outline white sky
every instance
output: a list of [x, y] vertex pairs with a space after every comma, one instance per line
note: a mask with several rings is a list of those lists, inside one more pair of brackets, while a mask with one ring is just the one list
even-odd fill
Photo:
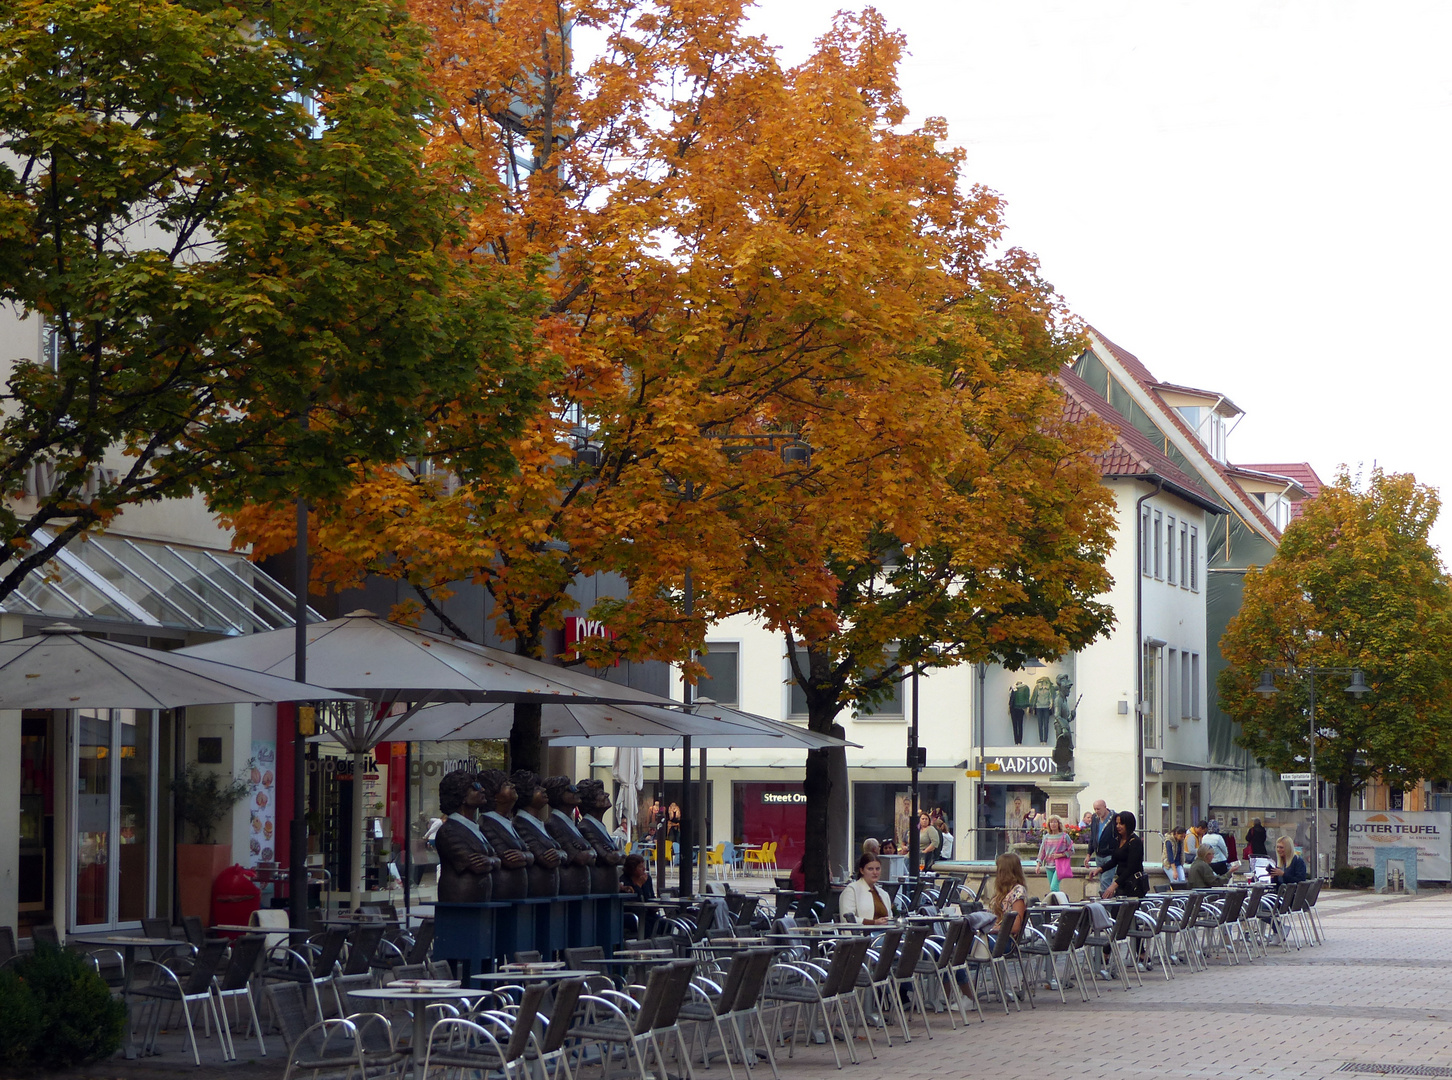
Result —
[[[1108, 3], [1101, 0], [882, 0], [876, 6], [910, 43], [901, 83], [915, 119], [941, 114], [968, 155], [966, 179], [993, 187], [1008, 199], [1009, 241], [1040, 255], [1044, 270], [1080, 316], [1143, 360], [1159, 378], [1223, 392], [1248, 413], [1229, 441], [1232, 461], [1308, 461], [1328, 480], [1341, 462], [1409, 471], [1452, 496], [1447, 340], [1432, 333], [1452, 285], [1447, 251], [1452, 247], [1452, 63], [1452, 3], [1291, 2]], [[752, 24], [796, 61], [848, 0], [761, 0]], [[1452, 552], [1451, 505], [1433, 539]]]

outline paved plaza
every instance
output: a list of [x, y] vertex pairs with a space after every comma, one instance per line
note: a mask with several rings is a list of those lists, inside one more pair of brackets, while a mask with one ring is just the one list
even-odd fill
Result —
[[[936, 1017], [934, 1040], [914, 1038], [846, 1070], [854, 1080], [1097, 1080], [1101, 1078], [1315, 1078], [1331, 1076], [1349, 1062], [1445, 1068], [1452, 1077], [1452, 893], [1393, 899], [1323, 891], [1320, 906], [1328, 942], [1324, 946], [1285, 953], [1276, 948], [1265, 961], [1189, 974], [1180, 971], [1172, 982], [1145, 972], [1143, 988], [1104, 990], [1104, 997], [1082, 1004], [1075, 993], [1064, 1006], [1056, 992], [1039, 995], [1038, 1008], [1004, 1016], [1000, 1007], [986, 1003], [987, 1022], [949, 1032], [946, 1017]], [[782, 1080], [803, 1080], [836, 1071], [824, 1045], [783, 1061]]]
[[[1324, 946], [1286, 953], [1276, 948], [1266, 960], [1193, 974], [1182, 971], [1172, 982], [1146, 972], [1143, 988], [1103, 990], [1103, 997], [1083, 1004], [1074, 993], [1061, 1005], [1057, 993], [1041, 992], [1038, 1009], [1005, 1015], [993, 1001], [984, 1005], [988, 1021], [951, 1031], [945, 1015], [934, 1016], [935, 1038], [923, 1038], [918, 1020], [911, 1045], [878, 1046], [878, 1059], [844, 1066], [843, 1080], [1095, 1080], [1099, 1078], [1326, 1078], [1350, 1063], [1439, 1069], [1399, 1075], [1452, 1075], [1452, 893], [1428, 893], [1413, 899], [1325, 892], [1320, 904], [1328, 941]], [[134, 1080], [153, 1077], [279, 1078], [282, 1074], [281, 1042], [269, 1036], [269, 1058], [257, 1059], [256, 1044], [238, 1037], [239, 1063], [219, 1066], [215, 1040], [203, 1041], [204, 1066], [195, 1068], [183, 1044], [169, 1037], [167, 1054], [141, 1062], [110, 1061], [73, 1075]], [[799, 1046], [792, 1061], [781, 1052], [782, 1080], [807, 1080], [837, 1073], [827, 1046]], [[697, 1068], [698, 1079], [728, 1077], [720, 1060], [708, 1071]], [[1376, 1073], [1347, 1071], [1340, 1078]], [[597, 1070], [587, 1069], [583, 1080], [593, 1080]]]

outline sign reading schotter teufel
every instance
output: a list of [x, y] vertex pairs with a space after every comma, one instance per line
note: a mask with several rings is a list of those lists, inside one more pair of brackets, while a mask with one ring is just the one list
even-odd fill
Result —
[[[1350, 816], [1350, 833], [1348, 845], [1348, 859], [1351, 866], [1374, 866], [1376, 848], [1382, 846], [1415, 847], [1418, 852], [1418, 877], [1424, 881], [1452, 881], [1452, 813], [1440, 812], [1362, 811], [1352, 810]], [[1321, 813], [1321, 831], [1319, 851], [1333, 853], [1336, 834], [1335, 810], [1323, 809]]]

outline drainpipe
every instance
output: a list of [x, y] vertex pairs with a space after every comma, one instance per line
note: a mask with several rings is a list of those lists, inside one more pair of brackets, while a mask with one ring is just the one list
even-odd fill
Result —
[[1136, 740], [1135, 753], [1139, 808], [1138, 818], [1142, 829], [1145, 821], [1145, 787], [1143, 733], [1144, 729], [1143, 708], [1144, 703], [1143, 690], [1143, 585], [1146, 568], [1143, 564], [1145, 540], [1142, 507], [1146, 500], [1162, 493], [1165, 484], [1161, 477], [1153, 477], [1155, 489], [1142, 495], [1135, 503], [1136, 541], [1136, 617], [1135, 653], [1136, 683], [1135, 695], [1136, 705]]

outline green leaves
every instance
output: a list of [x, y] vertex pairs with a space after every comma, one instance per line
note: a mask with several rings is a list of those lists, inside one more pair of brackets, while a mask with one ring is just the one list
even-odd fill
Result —
[[[201, 491], [222, 510], [248, 502], [323, 496], [348, 483], [359, 460], [394, 460], [413, 447], [429, 419], [461, 398], [487, 394], [507, 419], [471, 442], [469, 454], [507, 460], [511, 421], [536, 395], [528, 315], [540, 304], [527, 280], [502, 281], [466, 246], [460, 223], [486, 184], [458, 182], [467, 170], [453, 157], [426, 163], [423, 150], [435, 107], [424, 72], [424, 35], [391, 0], [329, 5], [312, 1], [101, 4], [91, 0], [21, 0], [0, 8], [0, 297], [46, 320], [50, 353], [19, 364], [7, 388], [10, 407], [0, 430], [0, 483], [17, 492], [37, 459], [65, 462], [58, 485], [36, 495], [28, 520], [0, 519], [0, 562], [21, 558], [0, 584], [0, 599], [60, 545], [87, 528], [104, 525], [126, 505]], [[114, 481], [93, 493], [84, 482], [97, 465], [116, 470]], [[56, 531], [55, 544], [31, 550], [28, 538], [43, 525]]]

